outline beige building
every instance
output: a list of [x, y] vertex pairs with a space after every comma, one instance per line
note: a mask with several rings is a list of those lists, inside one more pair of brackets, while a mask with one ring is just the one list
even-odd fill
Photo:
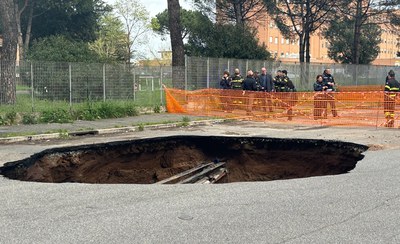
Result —
[[172, 64], [172, 51], [160, 51], [161, 58], [158, 58], [146, 60], [140, 60], [139, 62], [139, 66], [171, 66]]
[[[259, 21], [256, 27], [258, 31], [258, 37], [260, 44], [264, 43], [267, 47], [267, 48], [275, 59], [284, 62], [299, 62], [299, 45], [298, 40], [286, 39], [280, 32], [278, 28], [273, 21], [269, 20], [266, 16], [263, 21]], [[372, 63], [376, 65], [400, 65], [400, 57], [395, 57], [400, 50], [400, 37], [393, 32], [384, 30], [381, 37], [382, 41], [380, 45], [380, 52], [377, 58]], [[327, 47], [328, 43], [321, 34], [321, 33], [317, 32], [311, 36], [310, 43], [311, 52], [310, 53], [312, 63], [333, 63], [334, 61], [328, 58], [327, 51]]]

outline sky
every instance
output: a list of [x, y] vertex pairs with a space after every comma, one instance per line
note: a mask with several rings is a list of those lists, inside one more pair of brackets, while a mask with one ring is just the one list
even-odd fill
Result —
[[[171, 50], [169, 35], [165, 41], [161, 40], [161, 36], [154, 34], [149, 34], [149, 42], [143, 47], [147, 58], [153, 59], [155, 55], [159, 58], [160, 57], [158, 52], [162, 50]], [[150, 18], [156, 17], [155, 15], [167, 9], [167, 0], [138, 0], [147, 10], [150, 14]], [[191, 9], [191, 0], [180, 0], [179, 2], [182, 8]], [[107, 3], [111, 5], [116, 1], [114, 0], [103, 0]]]

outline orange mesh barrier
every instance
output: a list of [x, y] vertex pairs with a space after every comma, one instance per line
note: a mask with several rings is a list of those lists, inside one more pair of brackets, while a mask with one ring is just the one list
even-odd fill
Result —
[[[298, 124], [308, 124], [342, 126], [366, 126], [379, 127], [388, 126], [388, 119], [392, 120], [392, 126], [399, 126], [399, 117], [400, 111], [392, 113], [392, 110], [396, 111], [400, 99], [390, 100], [386, 99], [389, 95], [383, 91], [349, 92], [298, 92], [294, 93], [286, 92], [275, 93], [255, 92], [236, 90], [205, 89], [201, 90], [189, 91], [165, 88], [166, 94], [168, 112], [175, 113], [185, 113], [194, 115], [211, 116], [236, 119], [246, 119], [260, 121], [271, 121]], [[388, 117], [389, 113], [393, 117]]]
[[[170, 90], [173, 92], [173, 90], [171, 89], [165, 89], [166, 99], [167, 102], [166, 107], [167, 111], [171, 113], [184, 113], [185, 111], [184, 109], [176, 99], [171, 95]], [[174, 92], [177, 94], [179, 94], [179, 92]]]
[[341, 92], [356, 92], [373, 91], [383, 91], [384, 89], [384, 85], [361, 85], [357, 86], [338, 86], [338, 88], [337, 90]]

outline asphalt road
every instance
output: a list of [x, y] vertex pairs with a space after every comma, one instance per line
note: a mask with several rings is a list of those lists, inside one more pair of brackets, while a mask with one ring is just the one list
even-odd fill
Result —
[[311, 138], [340, 140], [370, 145], [371, 149], [364, 153], [366, 157], [349, 173], [340, 175], [265, 182], [250, 182], [210, 185], [107, 185], [64, 183], [60, 184], [25, 182], [0, 178], [0, 243], [400, 243], [400, 134], [398, 130], [383, 129], [298, 127], [250, 122], [235, 122], [235, 123], [157, 130], [146, 130], [138, 132], [64, 140], [56, 140], [0, 145], [0, 164], [26, 157], [45, 148], [167, 135], [209, 135]]

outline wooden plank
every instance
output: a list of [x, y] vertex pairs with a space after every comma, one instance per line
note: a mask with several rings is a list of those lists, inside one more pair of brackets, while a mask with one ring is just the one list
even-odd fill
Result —
[[225, 165], [225, 162], [221, 162], [221, 163], [214, 164], [209, 166], [210, 167], [205, 168], [200, 172], [194, 175], [179, 182], [176, 184], [181, 184], [192, 183], [198, 180], [203, 177], [207, 174], [215, 170], [224, 165]]
[[197, 166], [193, 168], [180, 173], [166, 179], [156, 182], [156, 184], [164, 184], [171, 181], [181, 178], [187, 175], [195, 172], [209, 166], [213, 164], [214, 163], [205, 163], [207, 164], [202, 164]]

